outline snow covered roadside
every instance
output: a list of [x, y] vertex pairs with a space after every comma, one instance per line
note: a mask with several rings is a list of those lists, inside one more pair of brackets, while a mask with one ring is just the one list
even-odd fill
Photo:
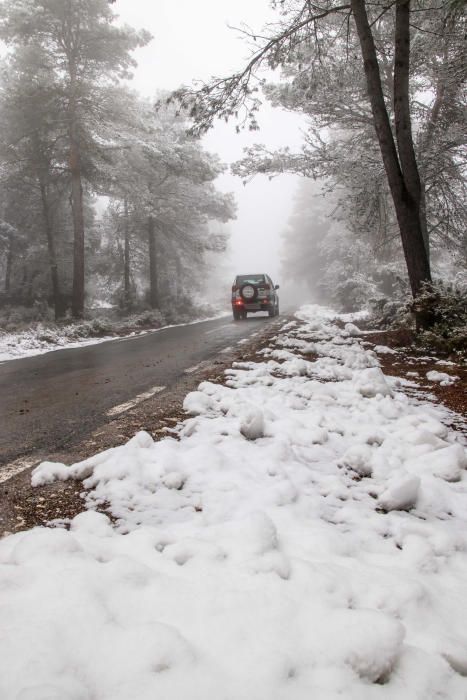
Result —
[[41, 333], [34, 330], [29, 330], [16, 333], [5, 333], [0, 335], [0, 362], [2, 362], [42, 354], [61, 349], [68, 349], [105, 342], [109, 340], [115, 340], [114, 336], [93, 337], [83, 338], [78, 340], [56, 333], [52, 339], [51, 334], [47, 334], [47, 338], [41, 337]]
[[43, 329], [39, 328], [15, 333], [0, 332], [0, 362], [48, 353], [56, 350], [77, 348], [109, 341], [127, 338], [156, 332], [170, 328], [191, 325], [230, 316], [230, 312], [224, 312], [216, 315], [178, 324], [166, 325], [159, 328], [153, 328], [133, 331], [126, 335], [111, 334], [99, 337], [86, 337], [77, 339], [73, 332], [73, 326], [65, 327], [61, 333], [59, 329]]
[[[36, 486], [54, 479], [86, 478], [89, 511], [74, 518], [69, 530], [37, 528], [0, 541], [0, 698], [7, 700], [176, 700], [282, 700], [465, 699], [467, 692], [467, 500], [466, 451], [460, 437], [444, 427], [450, 415], [442, 407], [409, 399], [397, 379], [383, 376], [375, 353], [362, 349], [353, 326], [341, 331], [328, 311], [306, 306], [297, 314], [299, 321], [286, 324], [258, 362], [238, 363], [227, 373], [226, 386], [205, 382], [184, 400], [190, 416], [173, 436], [155, 443], [147, 433], [139, 433], [129, 443], [72, 466], [44, 463], [33, 473]], [[116, 523], [91, 508], [106, 504]]]

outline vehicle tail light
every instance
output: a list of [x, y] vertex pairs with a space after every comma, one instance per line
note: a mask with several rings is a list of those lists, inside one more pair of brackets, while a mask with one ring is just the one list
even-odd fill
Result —
[[268, 284], [264, 284], [263, 287], [264, 290], [269, 291], [270, 291], [270, 285]]
[[233, 285], [232, 288], [232, 292], [236, 292], [238, 289], [239, 288], [235, 285]]

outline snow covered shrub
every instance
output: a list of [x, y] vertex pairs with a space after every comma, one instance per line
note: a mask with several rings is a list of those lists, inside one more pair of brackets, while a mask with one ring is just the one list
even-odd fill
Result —
[[369, 304], [370, 314], [370, 320], [369, 322], [372, 327], [387, 328], [409, 328], [413, 327], [413, 317], [409, 307], [410, 301], [407, 296], [402, 296], [398, 298], [384, 298], [370, 300]]
[[421, 333], [419, 340], [423, 347], [446, 353], [458, 352], [465, 353], [467, 349], [467, 287], [463, 285], [455, 286], [436, 281], [431, 289], [427, 288], [417, 299], [417, 309], [433, 315], [434, 321], [432, 328]]
[[108, 334], [113, 329], [113, 325], [111, 321], [105, 317], [100, 318], [96, 318], [92, 320], [87, 324], [89, 329], [89, 335]]
[[458, 353], [463, 356], [467, 356], [467, 324], [462, 327], [449, 330], [445, 324], [436, 324], [433, 329], [423, 332], [420, 338], [421, 346], [427, 349], [432, 349], [438, 352], [447, 354]]
[[81, 338], [95, 337], [102, 335], [107, 335], [112, 332], [112, 323], [107, 318], [103, 317], [101, 318], [97, 318], [77, 324], [73, 324], [65, 326], [64, 330], [67, 337], [80, 339]]
[[53, 310], [45, 303], [37, 301], [31, 306], [15, 306], [7, 305], [0, 309], [0, 328], [7, 331], [12, 332], [19, 330], [23, 330], [27, 327], [30, 327], [32, 323], [40, 321], [52, 321], [53, 317]]
[[60, 334], [58, 333], [56, 328], [45, 326], [38, 324], [36, 330], [36, 335], [38, 340], [42, 342], [50, 343], [54, 344], [58, 342], [58, 338]]
[[148, 309], [135, 315], [130, 316], [126, 321], [127, 325], [139, 327], [146, 327], [150, 326], [154, 328], [158, 328], [165, 324], [165, 318], [161, 311], [152, 309]]
[[182, 296], [178, 300], [173, 300], [168, 304], [163, 306], [163, 312], [169, 324], [189, 322], [193, 320], [214, 316], [220, 311], [212, 305], [206, 302], [202, 302], [198, 300]]
[[[367, 302], [375, 293], [375, 286], [373, 282], [360, 273], [356, 273], [343, 279], [336, 279], [332, 293], [333, 301], [337, 302], [340, 308], [345, 312], [350, 312], [359, 310], [366, 306]], [[332, 286], [328, 283], [328, 287]], [[331, 289], [326, 290], [331, 292]]]

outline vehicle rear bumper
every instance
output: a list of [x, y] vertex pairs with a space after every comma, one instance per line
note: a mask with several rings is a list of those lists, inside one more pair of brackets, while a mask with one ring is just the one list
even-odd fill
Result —
[[248, 303], [238, 304], [232, 303], [232, 309], [235, 310], [251, 312], [268, 310], [272, 304], [268, 299], [263, 301], [259, 301], [252, 303]]

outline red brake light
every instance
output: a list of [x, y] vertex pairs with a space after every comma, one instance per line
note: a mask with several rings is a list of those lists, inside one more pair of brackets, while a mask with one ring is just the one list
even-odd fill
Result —
[[264, 284], [263, 286], [264, 290], [269, 291], [270, 289], [270, 285], [268, 284]]

